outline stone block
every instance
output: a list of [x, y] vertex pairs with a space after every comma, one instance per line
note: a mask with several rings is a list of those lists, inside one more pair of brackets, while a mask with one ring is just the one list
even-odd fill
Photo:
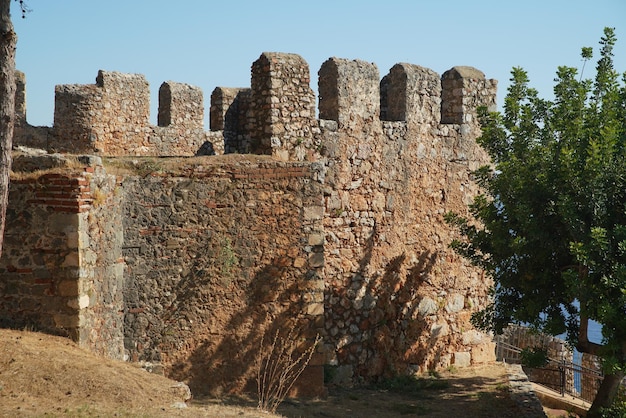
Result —
[[450, 329], [447, 323], [446, 322], [442, 322], [440, 323], [436, 323], [431, 326], [431, 329], [430, 336], [433, 340], [434, 339], [440, 338], [448, 335], [450, 331]]
[[316, 268], [321, 267], [324, 265], [324, 254], [322, 253], [312, 253], [309, 258], [309, 263], [312, 268]]
[[476, 330], [471, 330], [464, 332], [462, 335], [462, 343], [467, 346], [472, 346], [481, 344], [485, 338], [484, 339], [484, 334]]
[[324, 313], [324, 304], [322, 303], [309, 303], [306, 308], [306, 312], [307, 314], [312, 316], [323, 315]]
[[78, 285], [78, 281], [76, 280], [73, 281], [69, 280], [65, 280], [57, 283], [57, 292], [59, 296], [64, 296], [69, 297], [78, 296], [79, 292]]
[[80, 261], [78, 252], [73, 251], [68, 254], [64, 259], [63, 264], [62, 262], [61, 267], [78, 267]]
[[55, 326], [61, 328], [77, 328], [80, 324], [80, 320], [78, 314], [72, 315], [58, 314], [54, 314], [53, 318]]
[[466, 367], [470, 366], [471, 362], [471, 353], [469, 352], [455, 352], [453, 355], [453, 364], [457, 367]]
[[293, 267], [297, 268], [301, 268], [305, 266], [306, 264], [306, 259], [305, 259], [301, 257], [297, 257], [293, 262]]
[[476, 346], [472, 347], [471, 352], [472, 364], [483, 364], [492, 362], [496, 360], [495, 349], [495, 342], [486, 342]]
[[457, 293], [451, 294], [446, 305], [446, 311], [450, 313], [455, 313], [460, 311], [463, 309], [465, 300], [463, 296]]
[[322, 233], [313, 233], [308, 235], [308, 244], [312, 246], [319, 246], [324, 244], [324, 234]]
[[428, 297], [424, 297], [420, 302], [418, 305], [418, 311], [419, 315], [424, 316], [430, 315], [436, 313], [438, 309], [438, 306], [437, 302], [432, 299]]

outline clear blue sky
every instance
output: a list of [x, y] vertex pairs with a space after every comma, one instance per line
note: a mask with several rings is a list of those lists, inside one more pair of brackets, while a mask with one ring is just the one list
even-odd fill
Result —
[[[555, 71], [559, 65], [581, 67], [580, 48], [592, 45], [597, 58], [597, 45], [605, 26], [615, 27], [618, 41], [615, 51], [616, 70], [626, 72], [626, 0], [620, 0], [402, 0], [369, 1], [335, 0], [304, 1], [252, 0], [169, 0], [26, 0], [31, 12], [22, 20], [16, 3], [12, 13], [18, 36], [17, 66], [27, 77], [28, 121], [35, 125], [52, 125], [55, 84], [94, 83], [98, 69], [145, 74], [150, 84], [153, 104], [151, 119], [155, 121], [157, 91], [162, 81], [171, 80], [195, 85], [203, 88], [207, 115], [210, 95], [215, 86], [246, 87], [250, 85], [250, 65], [265, 51], [298, 53], [310, 64], [313, 90], [317, 90], [317, 72], [324, 61], [331, 56], [376, 62], [382, 78], [395, 63], [407, 62], [431, 68], [440, 74], [456, 65], [470, 65], [499, 80], [499, 103], [504, 98], [512, 66], [521, 66], [529, 72], [531, 83], [543, 96], [550, 97]], [[586, 75], [593, 75], [593, 65], [587, 67]]]

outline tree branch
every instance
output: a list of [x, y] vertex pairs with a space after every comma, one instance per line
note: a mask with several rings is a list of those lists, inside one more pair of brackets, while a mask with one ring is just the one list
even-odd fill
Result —
[[598, 356], [599, 355], [599, 351], [603, 346], [599, 344], [589, 341], [588, 336], [588, 328], [589, 318], [585, 315], [581, 314], [579, 330], [578, 339], [576, 349], [580, 352]]

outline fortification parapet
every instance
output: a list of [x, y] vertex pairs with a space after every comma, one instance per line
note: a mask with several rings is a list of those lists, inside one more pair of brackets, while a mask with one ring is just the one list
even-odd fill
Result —
[[210, 121], [210, 128], [212, 131], [227, 130], [236, 130], [237, 126], [236, 112], [232, 112], [233, 108], [237, 107], [241, 92], [249, 92], [251, 89], [243, 88], [238, 88], [216, 87], [211, 94]]
[[441, 106], [441, 80], [439, 74], [430, 69], [413, 64], [399, 63], [391, 68], [389, 72], [381, 81], [381, 119], [388, 121], [409, 121], [419, 124], [436, 125], [440, 124]]
[[56, 139], [51, 147], [59, 151], [80, 152], [99, 152], [112, 155], [119, 154], [145, 142], [146, 129], [149, 124], [149, 90], [148, 83], [142, 75], [124, 74], [99, 70], [95, 85], [60, 85], [55, 88], [54, 134]]
[[94, 85], [58, 85], [55, 89], [54, 127], [33, 127], [26, 122], [25, 90], [25, 78], [18, 76], [17, 87], [15, 144], [44, 149], [55, 152], [92, 153], [115, 156], [128, 155], [185, 155], [190, 156], [199, 153], [219, 153], [223, 148], [223, 134], [205, 132], [203, 126], [204, 109], [202, 89], [187, 84], [168, 81], [162, 84], [159, 93], [158, 127], [149, 123], [149, 85], [143, 75], [112, 72], [100, 70]]
[[375, 64], [357, 60], [342, 59], [333, 57], [324, 62], [319, 71], [319, 118], [337, 121], [339, 129], [352, 129], [359, 124], [363, 124], [379, 120], [380, 108], [379, 72]]
[[251, 104], [248, 114], [248, 126], [254, 153], [273, 155], [283, 160], [305, 160], [306, 149], [311, 149], [316, 126], [315, 115], [315, 97], [310, 85], [310, 76], [308, 64], [303, 58], [295, 54], [265, 52], [252, 64], [251, 95]]
[[26, 101], [25, 86], [26, 82], [25, 73], [16, 70], [15, 75], [16, 86], [15, 101], [15, 124], [18, 125], [22, 124], [26, 119]]
[[494, 111], [496, 107], [496, 98], [497, 81], [491, 79], [487, 80], [482, 72], [472, 67], [466, 66], [456, 66], [445, 72], [442, 77], [442, 93], [441, 122], [447, 124], [476, 124], [476, 109], [480, 106], [486, 106], [490, 111]]
[[50, 132], [50, 127], [44, 127], [32, 126], [27, 123], [26, 88], [26, 78], [24, 72], [16, 71], [15, 117], [14, 136], [14, 145], [21, 145], [33, 148], [37, 148], [46, 149], [48, 140]]
[[251, 93], [251, 88], [238, 88], [216, 87], [211, 95], [210, 120], [210, 128], [212, 132], [222, 131], [224, 139], [224, 153], [251, 153], [250, 136], [246, 128], [247, 114], [250, 107]]
[[163, 83], [159, 90], [159, 99], [158, 126], [165, 127], [172, 125], [189, 129], [203, 129], [204, 123], [203, 93], [200, 88], [183, 83], [169, 81]]

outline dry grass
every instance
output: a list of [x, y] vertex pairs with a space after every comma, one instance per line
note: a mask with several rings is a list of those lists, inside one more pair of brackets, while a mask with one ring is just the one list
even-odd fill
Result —
[[264, 162], [273, 161], [272, 157], [263, 155], [243, 154], [227, 154], [229, 155], [211, 156], [185, 157], [107, 157], [103, 158], [103, 163], [107, 172], [121, 177], [131, 175], [147, 176], [147, 175], [163, 173], [182, 173], [189, 174], [199, 167], [216, 167], [226, 164], [251, 165], [258, 164]]
[[13, 169], [10, 176], [12, 181], [23, 181], [34, 180], [44, 175], [51, 174], [60, 174], [67, 175], [75, 173], [78, 174], [83, 172], [86, 165], [78, 160], [78, 156], [68, 155], [56, 155], [46, 159], [44, 167], [40, 167], [40, 161], [26, 161], [31, 157], [21, 152], [14, 151], [13, 156]]
[[[200, 406], [191, 404], [185, 409], [176, 409], [184, 399], [186, 392], [173, 381], [161, 376], [149, 373], [131, 364], [101, 358], [81, 349], [68, 339], [30, 332], [0, 329], [0, 417], [42, 417], [95, 417], [256, 417], [260, 415], [256, 408], [223, 405], [219, 402], [210, 402]], [[268, 418], [276, 415], [262, 414]]]
[[[121, 177], [128, 176], [145, 176], [163, 173], [174, 173], [189, 174], [199, 167], [216, 167], [224, 164], [253, 165], [274, 160], [270, 156], [246, 154], [228, 154], [230, 155], [187, 157], [158, 157], [154, 156], [112, 157], [102, 157], [103, 164], [107, 173]], [[11, 173], [11, 179], [15, 181], [23, 181], [34, 180], [46, 174], [64, 174], [81, 173], [87, 164], [80, 161], [78, 155], [64, 154], [49, 154], [40, 150], [25, 150], [13, 150], [14, 169]]]
[[375, 416], [381, 418], [414, 416], [445, 417], [465, 416], [509, 418], [522, 416], [517, 406], [508, 397], [508, 383], [503, 365], [498, 364], [441, 373], [439, 384], [397, 391], [382, 387], [350, 389], [330, 388], [330, 395], [323, 399], [287, 399], [279, 406], [277, 415], [259, 411], [254, 400], [249, 398], [194, 399], [185, 410], [174, 409], [171, 405], [182, 400], [181, 390], [171, 387], [176, 383], [161, 376], [151, 374], [131, 364], [103, 359], [81, 349], [67, 339], [31, 332], [0, 329], [0, 417], [209, 417], [240, 418], [319, 417], [334, 418]]

